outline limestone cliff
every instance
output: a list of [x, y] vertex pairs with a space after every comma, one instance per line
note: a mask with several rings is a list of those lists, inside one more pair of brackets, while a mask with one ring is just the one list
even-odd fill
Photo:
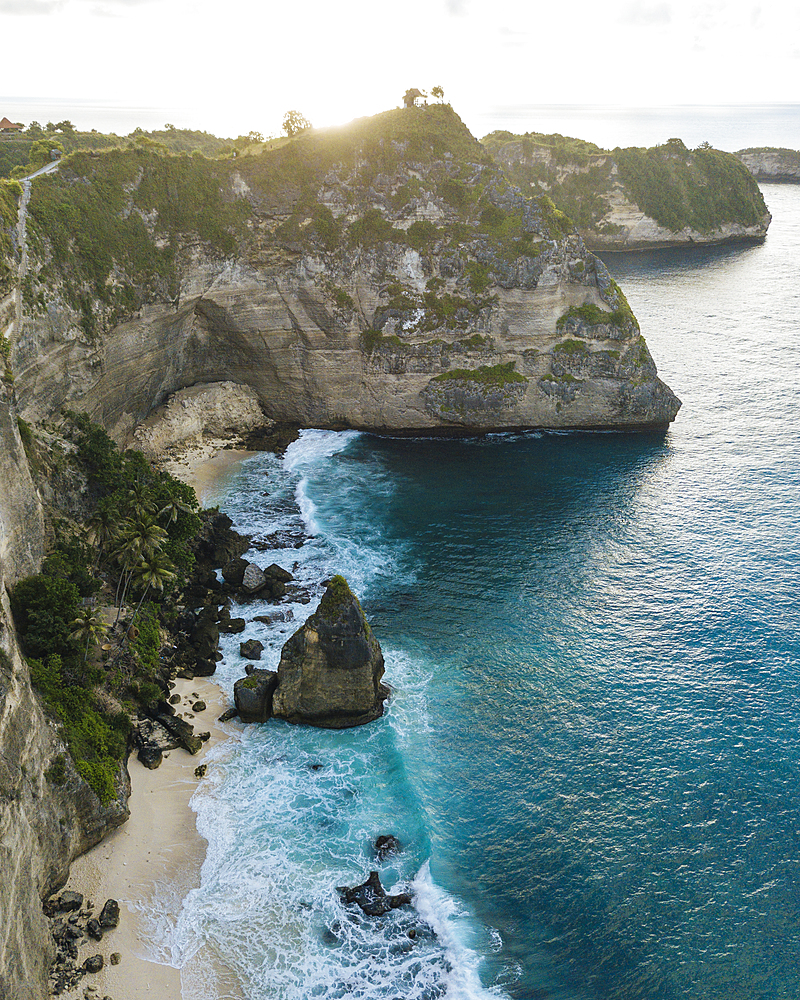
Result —
[[800, 151], [791, 149], [770, 147], [742, 149], [735, 154], [744, 164], [757, 181], [785, 183], [800, 183]]
[[[11, 335], [11, 357], [21, 411], [26, 420], [43, 420], [66, 405], [87, 411], [123, 442], [168, 396], [189, 386], [228, 381], [251, 387], [268, 418], [310, 426], [438, 433], [530, 427], [641, 428], [667, 425], [681, 404], [659, 379], [634, 317], [602, 263], [589, 253], [567, 218], [546, 198], [524, 198], [447, 106], [391, 111], [338, 130], [311, 132], [260, 156], [213, 162], [197, 157], [171, 157], [141, 148], [98, 155], [73, 154], [54, 176], [35, 181], [30, 205], [31, 257], [20, 318]], [[604, 313], [607, 322], [573, 326], [571, 336], [582, 344], [565, 367], [564, 317], [585, 305]]]
[[0, 557], [0, 886], [0, 999], [41, 1000], [48, 995], [47, 976], [54, 951], [49, 926], [42, 912], [41, 900], [66, 880], [69, 863], [127, 818], [126, 793], [127, 774], [121, 775], [122, 797], [104, 807], [74, 769], [69, 756], [31, 690], [27, 667], [18, 650], [6, 589], [22, 577], [38, 570], [44, 547], [44, 524], [39, 500], [18, 431], [11, 387], [7, 380], [0, 380]]
[[609, 151], [582, 140], [530, 132], [520, 137], [507, 132], [494, 132], [482, 141], [523, 191], [544, 191], [573, 218], [588, 248], [599, 251], [618, 251], [760, 239], [765, 237], [771, 218], [755, 181], [740, 167], [737, 156], [704, 146], [690, 152], [678, 138], [651, 149], [629, 148]]

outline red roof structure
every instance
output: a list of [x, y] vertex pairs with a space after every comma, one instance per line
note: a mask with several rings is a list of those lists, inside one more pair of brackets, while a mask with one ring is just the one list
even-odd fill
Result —
[[11, 122], [7, 117], [3, 117], [0, 121], [0, 130], [7, 131], [13, 130], [14, 131], [23, 131], [24, 126], [20, 124]]

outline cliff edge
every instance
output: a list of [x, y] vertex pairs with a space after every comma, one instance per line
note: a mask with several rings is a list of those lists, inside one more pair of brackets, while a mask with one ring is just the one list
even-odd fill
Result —
[[391, 111], [338, 129], [311, 131], [260, 155], [213, 161], [197, 156], [172, 156], [144, 144], [100, 154], [76, 153], [65, 159], [56, 175], [35, 180], [29, 205], [30, 258], [19, 319], [9, 339], [21, 414], [29, 421], [46, 419], [65, 405], [87, 412], [122, 442], [170, 395], [188, 386], [230, 381], [253, 389], [267, 419], [309, 426], [364, 429], [378, 432], [443, 434], [533, 427], [642, 429], [667, 425], [681, 404], [661, 380], [625, 296], [549, 197], [523, 197], [447, 105]]

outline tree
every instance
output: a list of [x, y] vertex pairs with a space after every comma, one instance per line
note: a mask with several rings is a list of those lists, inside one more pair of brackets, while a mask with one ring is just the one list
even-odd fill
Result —
[[26, 135], [32, 138], [37, 139], [41, 137], [44, 133], [44, 131], [40, 123], [36, 121], [32, 121], [29, 125], [26, 131]]
[[264, 142], [263, 134], [256, 130], [251, 130], [248, 134], [247, 138], [253, 143], [260, 143]]
[[432, 97], [436, 98], [441, 104], [444, 99], [444, 92], [442, 86], [433, 86], [430, 92]]
[[98, 613], [91, 607], [86, 607], [72, 623], [73, 627], [69, 638], [81, 641], [85, 640], [85, 645], [83, 663], [87, 661], [90, 642], [94, 640], [96, 644], [108, 631], [108, 625]]
[[68, 120], [63, 120], [62, 122], [56, 123], [54, 127], [56, 131], [60, 131], [64, 133], [74, 133], [75, 128], [72, 122]]
[[310, 121], [303, 116], [298, 110], [288, 110], [283, 119], [282, 127], [287, 136], [291, 137], [313, 127]]

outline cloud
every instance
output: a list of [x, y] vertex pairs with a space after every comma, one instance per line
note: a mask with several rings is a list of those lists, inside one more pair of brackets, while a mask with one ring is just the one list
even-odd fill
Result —
[[20, 15], [41, 14], [49, 14], [61, 9], [65, 6], [66, 0], [0, 0], [0, 14]]
[[644, 0], [634, 0], [622, 9], [619, 19], [620, 23], [629, 25], [646, 27], [656, 25], [670, 23], [672, 16], [671, 5], [665, 2], [655, 3]]

